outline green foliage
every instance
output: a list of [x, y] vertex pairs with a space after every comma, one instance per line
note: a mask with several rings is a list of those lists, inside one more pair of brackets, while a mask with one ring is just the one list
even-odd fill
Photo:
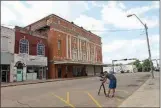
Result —
[[[147, 60], [144, 60], [142, 64], [141, 64], [139, 60], [135, 60], [137, 61], [133, 62], [133, 66], [134, 64], [138, 70], [138, 72], [143, 72], [141, 71], [148, 72], [151, 70], [150, 63], [149, 59], [145, 59]], [[151, 61], [152, 65], [154, 64], [152, 63]]]
[[[147, 59], [143, 61], [143, 71], [148, 72], [151, 70], [150, 63], [149, 59]], [[151, 62], [153, 66], [153, 62], [151, 60]]]
[[135, 65], [138, 71], [138, 72], [142, 72], [142, 65], [139, 60], [137, 60], [132, 64]]

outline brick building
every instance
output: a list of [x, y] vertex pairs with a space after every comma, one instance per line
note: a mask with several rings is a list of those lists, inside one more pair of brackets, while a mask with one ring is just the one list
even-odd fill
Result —
[[102, 70], [102, 47], [101, 38], [98, 36], [88, 31], [83, 28], [76, 25], [72, 22], [70, 22], [57, 16], [53, 14], [52, 14], [40, 20], [25, 27], [25, 29], [27, 29], [45, 36], [47, 37], [48, 49], [48, 58], [49, 74], [49, 78], [54, 79], [52, 78], [72, 77], [87, 75], [94, 75], [101, 72]]
[[37, 79], [46, 79], [47, 75], [47, 60], [48, 50], [47, 37], [38, 34], [17, 26], [15, 28], [15, 37], [14, 54], [14, 81], [34, 80]]

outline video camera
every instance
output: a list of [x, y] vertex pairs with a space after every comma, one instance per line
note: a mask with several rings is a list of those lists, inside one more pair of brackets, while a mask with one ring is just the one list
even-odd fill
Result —
[[100, 81], [103, 81], [105, 77], [105, 72], [101, 72], [99, 77], [101, 78]]

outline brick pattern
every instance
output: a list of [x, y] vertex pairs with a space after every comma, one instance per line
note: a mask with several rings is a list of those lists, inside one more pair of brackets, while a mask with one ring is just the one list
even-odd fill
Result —
[[[37, 22], [31, 25], [30, 25], [32, 29], [33, 30], [37, 29], [41, 27], [46, 25], [50, 26], [50, 30], [49, 30], [40, 34], [47, 33], [48, 35], [48, 40], [47, 38], [48, 46], [48, 60], [50, 61], [54, 60], [59, 61], [68, 60], [72, 60], [73, 55], [73, 51], [76, 51], [77, 55], [77, 60], [81, 61], [79, 62], [90, 62], [93, 60], [92, 62], [102, 62], [102, 55], [101, 38], [96, 35], [91, 33], [91, 32], [85, 30], [84, 28], [80, 27], [77, 26], [55, 15], [51, 15], [51, 17], [45, 19]], [[64, 65], [54, 65], [53, 63], [49, 63], [49, 74], [50, 78], [57, 78], [58, 76], [58, 67], [61, 67], [62, 69], [62, 76], [63, 78], [66, 73], [66, 66]], [[72, 66], [73, 65], [69, 66], [69, 71], [67, 75], [68, 77], [72, 77]], [[61, 40], [61, 54], [58, 53], [60, 53], [58, 50], [58, 40]], [[79, 37], [88, 39], [88, 42], [83, 39], [79, 39]], [[87, 58], [84, 58], [84, 61], [83, 61], [83, 57], [85, 57]], [[68, 58], [67, 56], [68, 54]]]
[[42, 42], [45, 46], [45, 57], [49, 56], [48, 55], [48, 50], [47, 39], [39, 38], [41, 37], [36, 37], [32, 35], [25, 33], [20, 32], [22, 31], [15, 31], [15, 49], [14, 47], [15, 51], [14, 51], [17, 55], [19, 52], [19, 41], [24, 38], [28, 40], [29, 42], [29, 55], [37, 55], [37, 43]]

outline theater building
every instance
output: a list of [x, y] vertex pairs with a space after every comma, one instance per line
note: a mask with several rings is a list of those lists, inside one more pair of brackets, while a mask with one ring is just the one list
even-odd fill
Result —
[[14, 81], [20, 81], [31, 80], [42, 79], [46, 79], [47, 77], [47, 58], [48, 52], [47, 41], [47, 37], [44, 36], [30, 31], [20, 27], [16, 26], [15, 29], [15, 38], [14, 55]]
[[102, 59], [102, 48], [101, 37], [98, 36], [86, 30], [82, 27], [80, 27], [76, 25], [72, 22], [70, 22], [60, 17], [53, 14], [52, 14], [36, 22], [25, 27], [27, 29], [46, 36], [47, 37], [48, 49], [48, 60], [49, 74], [49, 78], [54, 79], [54, 78], [75, 77], [81, 76], [94, 75], [99, 74], [102, 70], [102, 64], [103, 66]]

